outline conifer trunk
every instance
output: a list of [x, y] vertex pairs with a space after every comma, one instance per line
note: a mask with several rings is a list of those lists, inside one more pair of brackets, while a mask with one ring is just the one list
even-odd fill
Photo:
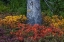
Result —
[[40, 0], [27, 0], [27, 19], [28, 17], [27, 23], [29, 24], [33, 24], [31, 25], [36, 24], [41, 24], [42, 20], [41, 9], [40, 4]]

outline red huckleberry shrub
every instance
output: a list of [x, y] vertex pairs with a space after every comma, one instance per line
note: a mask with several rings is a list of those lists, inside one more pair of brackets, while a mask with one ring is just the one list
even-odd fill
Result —
[[33, 26], [29, 24], [24, 24], [18, 23], [18, 28], [20, 29], [14, 32], [11, 32], [11, 34], [15, 36], [20, 40], [21, 40], [21, 41], [25, 39], [23, 38], [30, 38], [34, 40], [35, 40], [46, 37], [47, 36], [53, 35], [54, 36], [60, 36], [58, 37], [62, 36], [63, 32], [64, 31], [62, 31], [58, 28], [51, 27], [47, 27], [42, 25], [34, 24]]

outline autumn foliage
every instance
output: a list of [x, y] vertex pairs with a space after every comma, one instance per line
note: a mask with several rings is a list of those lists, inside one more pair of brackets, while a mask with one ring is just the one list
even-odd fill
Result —
[[11, 15], [9, 16], [7, 16], [2, 19], [1, 17], [0, 22], [0, 26], [5, 26], [11, 28], [9, 27], [14, 28], [18, 27], [17, 26], [17, 23], [20, 22], [20, 23], [24, 23], [27, 19], [25, 15], [18, 15], [14, 16], [13, 14], [13, 16]]
[[23, 38], [29, 38], [33, 40], [39, 40], [40, 38], [44, 38], [44, 37], [52, 35], [52, 36], [56, 36], [61, 37], [63, 35], [63, 31], [62, 31], [58, 28], [51, 27], [47, 27], [42, 25], [34, 24], [33, 26], [29, 24], [26, 24], [18, 23], [18, 28], [16, 29], [19, 29], [14, 32], [12, 30], [10, 33], [18, 38], [18, 40], [22, 40], [21, 41], [25, 39]]
[[[6, 38], [3, 39], [7, 39], [8, 42], [8, 39], [7, 38], [9, 38], [10, 39], [10, 41], [13, 41], [14, 40], [15, 41], [15, 39], [20, 42], [24, 42], [26, 39], [29, 39], [32, 40], [33, 42], [35, 42], [35, 41], [37, 42], [37, 41], [39, 41], [40, 39], [45, 39], [44, 41], [48, 40], [46, 38], [49, 37], [50, 38], [51, 35], [51, 38], [56, 39], [59, 38], [61, 42], [61, 37], [63, 41], [63, 36], [64, 36], [64, 18], [62, 16], [57, 16], [57, 15], [55, 15], [51, 17], [50, 16], [45, 16], [43, 17], [43, 24], [42, 25], [39, 25], [39, 24], [34, 24], [34, 25], [31, 25], [31, 24], [26, 24], [26, 20], [28, 19], [26, 17], [25, 15], [13, 15], [13, 16], [7, 16], [3, 18], [0, 18], [0, 28], [5, 29], [5, 30], [8, 30], [6, 31], [7, 32], [7, 35], [9, 35], [9, 37], [8, 36], [6, 36]], [[1, 36], [0, 37], [2, 36], [3, 33], [2, 33], [2, 30], [1, 30], [1, 33], [0, 32]], [[9, 37], [11, 37], [11, 39]], [[26, 42], [28, 42], [27, 40]], [[3, 36], [4, 37], [4, 35]], [[11, 40], [11, 39], [13, 39]], [[54, 41], [52, 40], [52, 41]], [[4, 34], [5, 34], [5, 33]], [[55, 42], [55, 41], [54, 42]]]

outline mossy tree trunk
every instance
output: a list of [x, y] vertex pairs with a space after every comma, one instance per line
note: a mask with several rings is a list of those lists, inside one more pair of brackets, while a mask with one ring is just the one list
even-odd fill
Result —
[[35, 24], [41, 24], [42, 20], [41, 9], [40, 4], [40, 0], [27, 0], [27, 19], [28, 17], [27, 23], [30, 24], [34, 25]]

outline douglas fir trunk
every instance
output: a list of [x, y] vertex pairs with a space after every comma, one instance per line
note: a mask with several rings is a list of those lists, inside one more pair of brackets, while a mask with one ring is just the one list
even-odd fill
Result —
[[27, 19], [28, 17], [27, 23], [29, 24], [33, 24], [31, 25], [36, 24], [41, 24], [42, 20], [42, 19], [41, 15], [42, 17], [41, 13], [40, 4], [40, 0], [27, 0]]

